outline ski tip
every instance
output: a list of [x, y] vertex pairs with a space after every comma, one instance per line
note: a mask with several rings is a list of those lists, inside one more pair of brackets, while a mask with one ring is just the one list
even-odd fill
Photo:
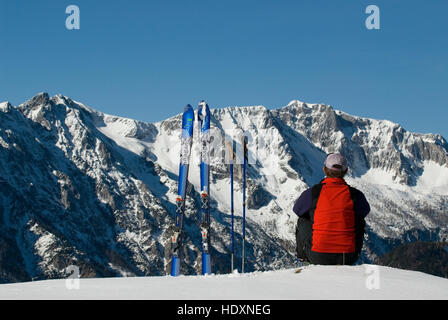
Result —
[[184, 121], [189, 120], [187, 121], [191, 121], [194, 117], [194, 113], [195, 114], [194, 110], [190, 104], [189, 104], [185, 106], [183, 116]]
[[201, 110], [203, 107], [205, 110], [209, 109], [209, 107], [206, 101], [205, 100], [201, 100], [201, 101], [198, 106], [198, 110], [202, 111]]

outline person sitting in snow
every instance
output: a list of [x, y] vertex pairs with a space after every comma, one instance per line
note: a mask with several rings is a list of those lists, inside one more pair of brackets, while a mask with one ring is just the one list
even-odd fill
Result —
[[357, 261], [362, 249], [365, 225], [365, 218], [370, 211], [370, 206], [362, 192], [350, 186], [345, 182], [344, 177], [348, 170], [346, 158], [338, 153], [332, 153], [327, 156], [323, 169], [326, 177], [321, 182], [306, 190], [302, 193], [295, 203], [293, 210], [299, 217], [296, 230], [297, 254], [299, 261], [325, 265], [352, 265]]

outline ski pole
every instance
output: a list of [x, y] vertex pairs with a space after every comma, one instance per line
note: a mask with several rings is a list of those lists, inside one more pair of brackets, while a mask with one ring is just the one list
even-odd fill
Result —
[[243, 161], [243, 232], [242, 253], [242, 273], [244, 273], [245, 252], [245, 222], [246, 202], [246, 175], [247, 155], [247, 144], [246, 146], [247, 141], [245, 136], [243, 136], [243, 142], [242, 140], [243, 146], [243, 156], [244, 160]]
[[233, 161], [234, 157], [233, 146], [233, 140], [231, 144], [228, 140], [226, 144], [228, 149], [229, 155], [229, 162], [230, 166], [229, 166], [231, 185], [231, 271], [233, 274], [234, 266], [234, 198], [233, 196], [234, 192], [234, 188], [233, 183], [234, 185], [233, 172]]

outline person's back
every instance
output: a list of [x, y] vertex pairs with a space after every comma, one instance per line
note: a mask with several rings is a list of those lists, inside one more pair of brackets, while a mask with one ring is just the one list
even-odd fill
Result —
[[296, 202], [293, 209], [299, 217], [296, 233], [298, 259], [304, 261], [309, 261], [315, 264], [354, 264], [358, 258], [362, 247], [365, 223], [364, 219], [370, 210], [369, 205], [362, 192], [348, 185], [343, 178], [348, 170], [345, 158], [339, 154], [330, 154], [325, 161], [324, 172], [326, 176], [320, 183], [303, 192]]
[[346, 253], [355, 251], [355, 224], [353, 204], [350, 194], [349, 188], [343, 179], [337, 178], [326, 178], [321, 182], [322, 186], [313, 216], [313, 245], [311, 249], [317, 252], [340, 253], [344, 252]]

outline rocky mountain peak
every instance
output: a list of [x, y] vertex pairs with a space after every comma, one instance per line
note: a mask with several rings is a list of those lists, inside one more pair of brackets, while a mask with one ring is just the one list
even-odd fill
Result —
[[21, 106], [25, 108], [29, 108], [31, 109], [36, 108], [42, 106], [48, 105], [50, 101], [50, 99], [49, 94], [45, 92], [41, 92], [29, 100], [24, 103], [19, 106]]

